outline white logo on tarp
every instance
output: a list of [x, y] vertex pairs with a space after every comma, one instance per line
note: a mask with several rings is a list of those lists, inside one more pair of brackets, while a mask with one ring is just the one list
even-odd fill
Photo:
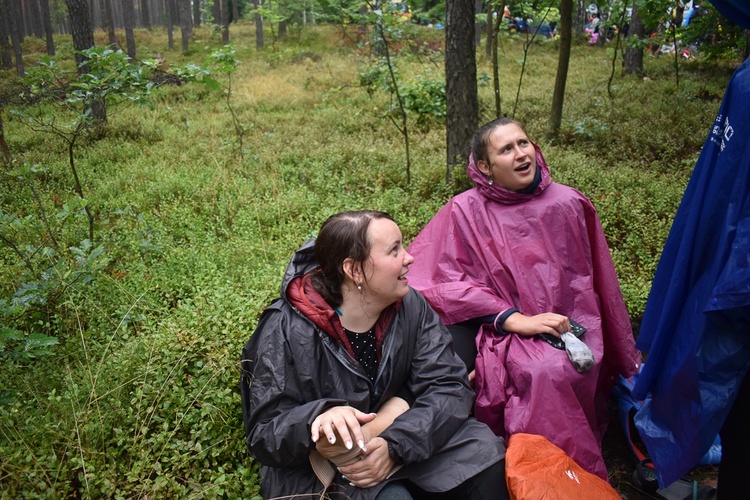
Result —
[[720, 146], [720, 151], [724, 150], [727, 144], [732, 137], [734, 133], [733, 127], [729, 123], [728, 117], [724, 118], [721, 114], [717, 116], [711, 135], [710, 140]]
[[733, 135], [733, 128], [731, 127], [727, 118], [725, 122], [724, 135], [724, 140], [728, 142], [730, 140]]
[[565, 474], [572, 480], [576, 481], [579, 484], [581, 484], [579, 479], [575, 471], [571, 470], [565, 470]]

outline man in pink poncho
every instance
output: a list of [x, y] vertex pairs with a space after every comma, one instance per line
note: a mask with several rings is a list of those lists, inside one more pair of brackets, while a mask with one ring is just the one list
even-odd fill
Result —
[[[539, 148], [530, 141], [519, 123], [502, 117], [482, 127], [475, 133], [468, 173], [476, 187], [452, 198], [418, 235], [407, 250], [416, 258], [409, 272], [410, 284], [422, 293], [452, 331], [457, 352], [461, 353], [463, 344], [476, 342], [475, 388], [477, 395], [474, 415], [504, 437], [520, 432], [543, 435], [562, 449], [587, 470], [607, 479], [607, 471], [601, 454], [601, 442], [608, 421], [607, 402], [617, 374], [634, 375], [641, 362], [602, 227], [593, 204], [577, 190], [554, 182]], [[588, 371], [578, 372], [564, 350], [554, 348], [539, 333], [557, 337], [571, 329], [571, 318], [588, 329], [580, 338], [590, 349], [596, 362]], [[472, 360], [465, 358], [470, 370]]]

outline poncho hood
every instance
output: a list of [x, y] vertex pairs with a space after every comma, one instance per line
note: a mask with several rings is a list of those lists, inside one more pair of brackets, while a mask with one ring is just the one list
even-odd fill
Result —
[[469, 177], [473, 180], [477, 189], [484, 197], [503, 204], [513, 204], [522, 203], [531, 199], [542, 193], [552, 182], [548, 166], [539, 147], [534, 143], [534, 148], [536, 152], [536, 163], [537, 167], [541, 173], [541, 181], [533, 193], [522, 193], [510, 190], [500, 186], [496, 183], [489, 184], [486, 176], [478, 168], [472, 154], [470, 158], [467, 172]]

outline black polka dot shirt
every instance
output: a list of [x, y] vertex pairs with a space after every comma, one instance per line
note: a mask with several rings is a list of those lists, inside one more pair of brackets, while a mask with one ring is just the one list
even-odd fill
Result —
[[374, 331], [372, 330], [362, 333], [357, 333], [344, 329], [344, 330], [351, 345], [357, 361], [361, 364], [370, 380], [374, 383], [378, 370], [378, 361]]

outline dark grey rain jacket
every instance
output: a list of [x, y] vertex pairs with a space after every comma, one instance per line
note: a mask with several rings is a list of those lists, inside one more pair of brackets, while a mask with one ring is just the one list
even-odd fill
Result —
[[[284, 276], [281, 298], [273, 302], [262, 314], [257, 329], [242, 351], [241, 389], [246, 440], [251, 455], [261, 464], [263, 498], [306, 496], [324, 491], [309, 463], [309, 453], [316, 447], [310, 438], [311, 424], [317, 416], [333, 406], [349, 405], [365, 412], [376, 412], [383, 403], [404, 389], [413, 396], [412, 406], [381, 434], [404, 465], [390, 480], [409, 479], [425, 490], [440, 492], [454, 488], [504, 457], [504, 443], [483, 424], [469, 417], [474, 395], [468, 383], [465, 367], [452, 349], [450, 335], [419, 292], [412, 289], [393, 310], [382, 332], [379, 344], [381, 361], [374, 387], [360, 365], [334, 337], [287, 300], [289, 284], [317, 268], [314, 256], [314, 241], [310, 240], [295, 254]], [[344, 493], [340, 498], [373, 499], [385, 483], [366, 489], [351, 487], [338, 473], [327, 493]]]

